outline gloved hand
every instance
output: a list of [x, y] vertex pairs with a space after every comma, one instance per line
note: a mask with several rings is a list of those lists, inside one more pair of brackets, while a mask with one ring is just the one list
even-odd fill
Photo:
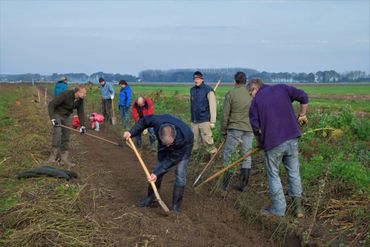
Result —
[[297, 119], [299, 125], [302, 126], [303, 126], [308, 123], [308, 119], [307, 119], [306, 115], [302, 115], [300, 114]]
[[81, 135], [86, 133], [86, 129], [85, 126], [81, 126], [79, 132], [80, 130], [80, 133]]
[[114, 94], [111, 94], [110, 97], [112, 101], [114, 98]]
[[210, 128], [213, 129], [215, 128], [215, 123], [210, 123]]
[[51, 121], [53, 126], [56, 127], [60, 126], [58, 121], [56, 119], [52, 119]]

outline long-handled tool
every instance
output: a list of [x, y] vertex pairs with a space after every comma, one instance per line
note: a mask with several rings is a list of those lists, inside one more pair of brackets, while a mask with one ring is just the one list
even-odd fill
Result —
[[257, 148], [256, 148], [245, 155], [236, 161], [220, 170], [213, 175], [207, 179], [202, 183], [197, 186], [197, 188], [199, 188], [206, 183], [221, 175], [226, 171], [236, 166], [245, 159], [251, 156], [261, 150]]
[[215, 86], [213, 90], [216, 91], [220, 83], [221, 83], [222, 77], [221, 77]]
[[[136, 147], [131, 138], [128, 139], [130, 145], [133, 149], [133, 150], [143, 169], [146, 175], [146, 177], [150, 177], [150, 174], [145, 164], [137, 150]], [[167, 206], [162, 200], [159, 194], [156, 186], [154, 182], [153, 181], [149, 183], [151, 185], [154, 192], [156, 198], [158, 202], [164, 211], [168, 214], [169, 210]]]
[[220, 151], [223, 146], [225, 141], [222, 141], [222, 142], [217, 150], [217, 152], [212, 156], [210, 160], [207, 164], [203, 169], [199, 175], [196, 179], [194, 183], [193, 182], [193, 187], [195, 186], [202, 176], [203, 174], [212, 163], [213, 161], [216, 157]]
[[[98, 136], [87, 133], [83, 134], [97, 139], [98, 139], [102, 141], [106, 141], [105, 142], [113, 144], [114, 145], [121, 146], [123, 145], [117, 142], [114, 142]], [[79, 132], [79, 130], [77, 130], [68, 126], [66, 126], [62, 124], [59, 125], [62, 127], [68, 129], [72, 131], [80, 133]], [[131, 148], [130, 145], [129, 147]]]
[[112, 125], [115, 125], [116, 123], [116, 118], [114, 108], [114, 98], [112, 98]]

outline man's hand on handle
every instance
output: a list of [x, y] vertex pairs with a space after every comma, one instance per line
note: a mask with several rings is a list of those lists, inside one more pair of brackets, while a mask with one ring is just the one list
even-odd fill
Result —
[[157, 178], [157, 176], [156, 175], [152, 173], [148, 178], [147, 176], [148, 182], [156, 182]]
[[52, 119], [51, 121], [53, 126], [55, 127], [59, 127], [60, 126], [59, 122], [55, 119]]
[[127, 142], [131, 136], [131, 133], [127, 131], [125, 133], [124, 131], [123, 137]]
[[79, 132], [80, 130], [80, 133], [81, 135], [86, 133], [86, 129], [85, 126], [81, 126]]
[[299, 114], [298, 118], [297, 119], [299, 125], [302, 126], [306, 125], [308, 122], [307, 116], [304, 114]]

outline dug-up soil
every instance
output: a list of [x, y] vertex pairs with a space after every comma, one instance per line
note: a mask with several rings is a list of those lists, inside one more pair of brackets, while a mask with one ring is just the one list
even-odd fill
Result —
[[[181, 213], [165, 216], [162, 210], [159, 206], [143, 209], [137, 207], [137, 202], [146, 195], [146, 183], [144, 174], [133, 152], [128, 147], [118, 147], [93, 140], [88, 137], [80, 138], [73, 151], [74, 158], [79, 156], [78, 166], [75, 170], [80, 174], [82, 183], [89, 184], [81, 195], [90, 216], [94, 218], [98, 223], [109, 229], [107, 233], [117, 246], [272, 246], [273, 244], [263, 232], [255, 226], [246, 223], [246, 221], [234, 207], [232, 203], [219, 196], [211, 195], [206, 192], [196, 192], [191, 187], [192, 180], [188, 182], [185, 194]], [[171, 208], [172, 192], [174, 181], [174, 172], [170, 171], [165, 177], [160, 192], [162, 199]], [[155, 164], [155, 154], [143, 150], [143, 157], [148, 166]], [[117, 136], [108, 130], [100, 132], [97, 135], [113, 140], [118, 140]]]

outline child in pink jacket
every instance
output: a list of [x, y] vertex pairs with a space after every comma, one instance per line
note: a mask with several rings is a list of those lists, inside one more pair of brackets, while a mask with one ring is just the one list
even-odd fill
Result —
[[101, 114], [99, 114], [95, 112], [90, 114], [89, 119], [91, 123], [91, 128], [95, 130], [95, 131], [99, 131], [100, 129], [100, 123], [101, 125], [104, 121], [104, 116]]

